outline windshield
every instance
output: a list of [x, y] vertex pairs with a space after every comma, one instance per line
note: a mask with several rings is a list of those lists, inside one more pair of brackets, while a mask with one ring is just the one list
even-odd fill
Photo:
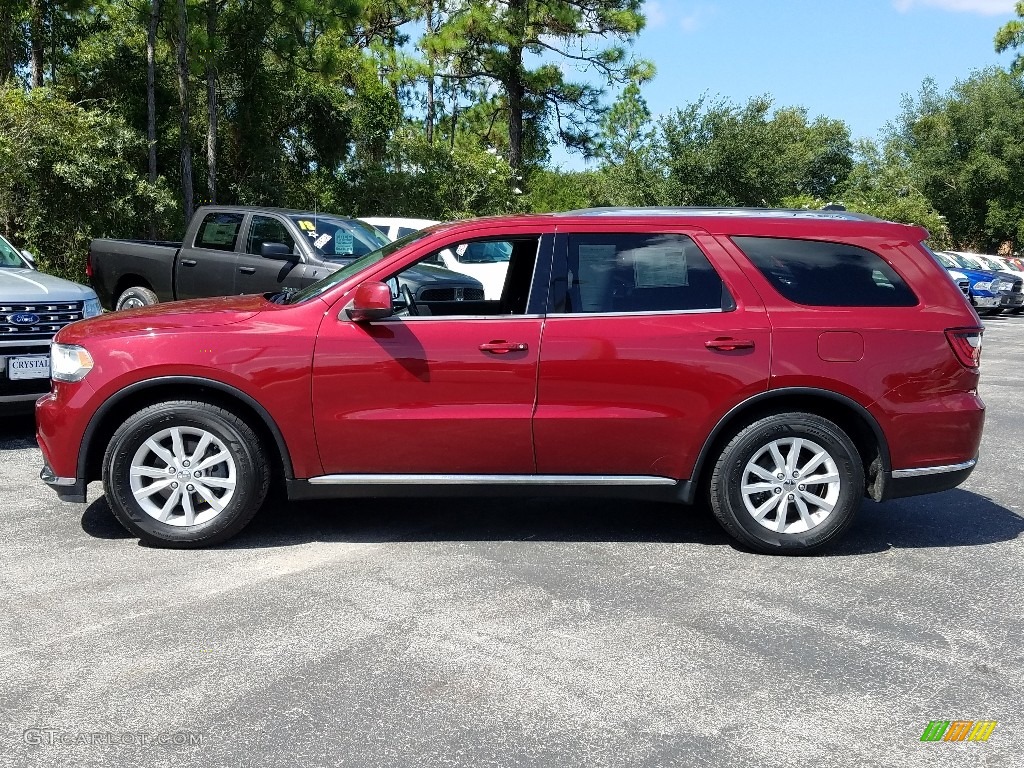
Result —
[[965, 265], [959, 262], [957, 258], [950, 254], [945, 252], [936, 252], [932, 251], [933, 255], [941, 262], [944, 267], [949, 268], [965, 268]]
[[26, 264], [17, 249], [4, 238], [0, 235], [0, 268], [25, 268]]
[[321, 295], [334, 286], [389, 256], [401, 248], [430, 234], [429, 230], [420, 230], [397, 240], [389, 242], [334, 272], [320, 281], [290, 295], [284, 303], [291, 304], [300, 303]]
[[358, 220], [319, 214], [298, 214], [290, 217], [307, 236], [310, 244], [321, 258], [331, 261], [346, 261], [354, 257], [358, 258], [369, 254], [387, 243], [388, 239], [373, 227]]

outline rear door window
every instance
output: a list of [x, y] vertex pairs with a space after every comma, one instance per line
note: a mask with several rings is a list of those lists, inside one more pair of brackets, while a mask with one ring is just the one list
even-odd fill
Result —
[[746, 255], [760, 272], [783, 297], [796, 304], [812, 306], [860, 307], [864, 306], [885, 307], [914, 306], [919, 302], [912, 290], [886, 261], [871, 251], [847, 244], [791, 239], [756, 237], [732, 237], [733, 241]]
[[564, 239], [565, 247], [557, 249], [550, 293], [550, 312], [558, 314], [599, 313], [635, 313], [721, 310], [732, 305], [721, 279], [704, 254], [690, 237], [681, 234], [605, 233], [599, 234], [569, 234]]
[[194, 243], [194, 247], [199, 248], [224, 251], [234, 251], [236, 239], [243, 220], [243, 214], [221, 212], [208, 214], [201, 224]]

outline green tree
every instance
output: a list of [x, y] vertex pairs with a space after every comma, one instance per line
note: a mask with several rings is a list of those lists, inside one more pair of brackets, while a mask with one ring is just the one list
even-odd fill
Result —
[[[567, 60], [585, 65], [610, 82], [629, 80], [635, 65], [627, 59], [625, 44], [631, 42], [644, 26], [640, 0], [577, 0], [568, 3], [555, 0], [507, 0], [491, 3], [463, 2], [453, 4], [445, 20], [421, 42], [428, 54], [453, 61], [451, 70], [441, 76], [448, 79], [482, 80], [499, 89], [507, 127], [509, 164], [518, 170], [524, 163], [524, 121], [551, 122], [557, 138], [571, 148], [588, 149], [594, 140], [591, 124], [600, 110], [601, 88], [588, 83], [568, 81], [555, 61]], [[617, 40], [619, 44], [603, 46], [607, 39]]]
[[[997, 53], [1002, 53], [1008, 50], [1017, 50], [1024, 46], [1024, 1], [1018, 0], [1015, 6], [1016, 19], [1009, 21], [998, 30], [994, 39], [994, 45]], [[1024, 70], [1024, 54], [1017, 53], [1011, 65], [1011, 71], [1015, 74], [1021, 74]]]
[[674, 205], [777, 206], [786, 197], [802, 194], [827, 198], [841, 185], [853, 164], [849, 129], [843, 122], [821, 117], [809, 122], [806, 110], [799, 107], [772, 110], [772, 99], [759, 95], [741, 107], [722, 100], [710, 104], [703, 98], [663, 118], [659, 126], [659, 140], [667, 173], [665, 203]]
[[141, 169], [145, 167], [145, 137], [110, 112], [73, 105], [49, 87], [38, 87], [27, 93], [16, 87], [0, 87], [0, 230], [36, 252], [42, 269], [77, 280], [84, 279], [84, 257], [91, 238], [102, 236], [145, 236], [151, 212], [166, 221], [176, 215], [173, 197], [165, 184], [150, 185]]
[[1001, 69], [993, 68], [978, 72], [955, 84], [947, 94], [939, 93], [933, 81], [926, 81], [917, 97], [907, 99], [889, 138], [893, 151], [903, 154], [911, 168], [915, 184], [947, 220], [951, 237], [958, 243], [986, 250], [995, 249], [1004, 241], [1024, 242], [1024, 158], [1020, 138], [1024, 133], [1024, 80]]

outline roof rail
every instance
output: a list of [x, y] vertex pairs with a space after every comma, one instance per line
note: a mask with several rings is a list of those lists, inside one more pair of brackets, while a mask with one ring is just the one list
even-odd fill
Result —
[[822, 210], [741, 207], [712, 207], [665, 206], [661, 207], [599, 207], [573, 210], [555, 214], [557, 216], [650, 216], [727, 216], [769, 218], [794, 218], [854, 220], [880, 222], [884, 220], [870, 215], [851, 211], [830, 209]]

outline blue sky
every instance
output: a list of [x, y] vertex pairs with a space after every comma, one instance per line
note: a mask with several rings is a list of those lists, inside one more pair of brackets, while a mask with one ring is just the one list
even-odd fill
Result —
[[[882, 127], [900, 113], [902, 95], [917, 92], [923, 80], [931, 75], [943, 91], [972, 71], [996, 64], [1008, 66], [1013, 54], [996, 55], [992, 41], [998, 27], [1014, 17], [1014, 0], [649, 0], [644, 4], [648, 23], [634, 45], [635, 55], [655, 62], [659, 75], [644, 87], [644, 95], [654, 116], [696, 100], [704, 93], [740, 103], [757, 94], [772, 94], [776, 106], [804, 106], [812, 117], [822, 115], [846, 121], [854, 137], [875, 138]], [[565, 168], [583, 168], [582, 159], [555, 149], [551, 161]], [[581, 77], [570, 70], [568, 76]]]

